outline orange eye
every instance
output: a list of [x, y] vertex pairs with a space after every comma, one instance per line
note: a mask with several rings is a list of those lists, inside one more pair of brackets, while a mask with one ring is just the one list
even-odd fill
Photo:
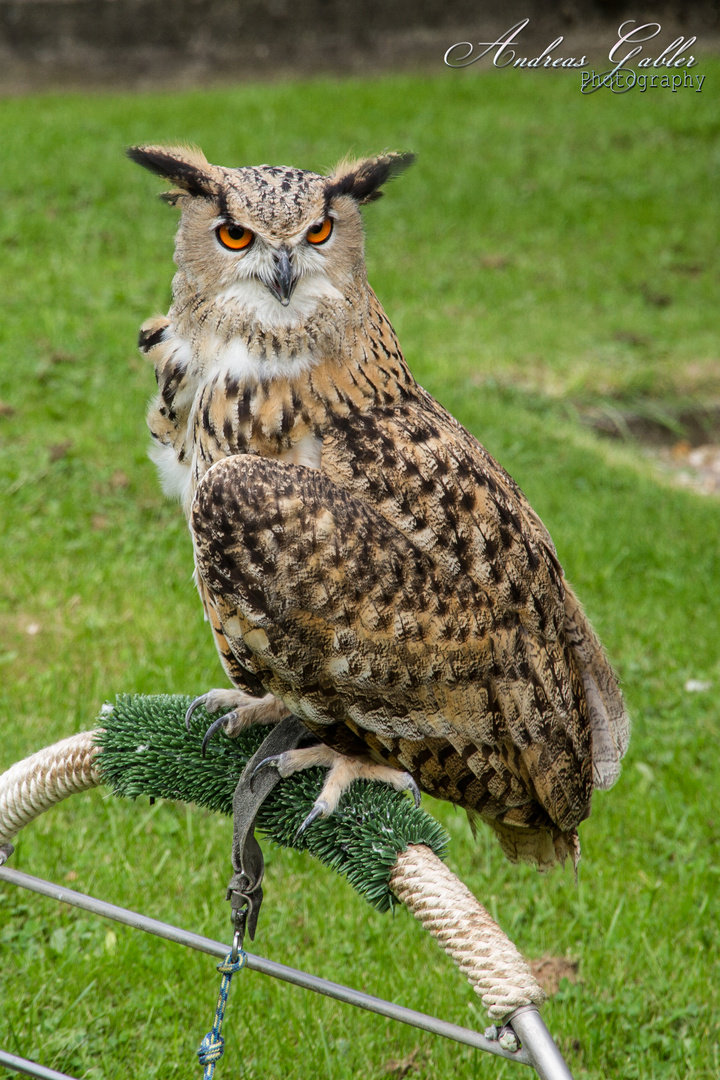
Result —
[[315, 245], [319, 245], [327, 241], [331, 234], [333, 229], [333, 222], [332, 218], [328, 217], [318, 226], [314, 226], [308, 230], [306, 235], [309, 242]]
[[217, 237], [222, 246], [233, 251], [239, 251], [248, 248], [254, 240], [254, 233], [250, 230], [234, 224], [222, 224], [216, 231]]

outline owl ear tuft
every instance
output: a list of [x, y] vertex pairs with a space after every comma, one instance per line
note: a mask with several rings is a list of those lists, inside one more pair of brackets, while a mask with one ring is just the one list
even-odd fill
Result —
[[192, 147], [164, 147], [148, 145], [127, 148], [126, 154], [133, 161], [176, 185], [182, 190], [167, 192], [162, 197], [173, 206], [184, 193], [199, 197], [212, 197], [218, 194], [219, 186], [213, 174], [213, 169], [199, 149]]
[[393, 152], [362, 160], [341, 162], [329, 179], [326, 195], [328, 202], [337, 196], [348, 195], [355, 199], [359, 205], [367, 204], [381, 197], [383, 193], [380, 189], [387, 182], [400, 174], [415, 161], [415, 154]]

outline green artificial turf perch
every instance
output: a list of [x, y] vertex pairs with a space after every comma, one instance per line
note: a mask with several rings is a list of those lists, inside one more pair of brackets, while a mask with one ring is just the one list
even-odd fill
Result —
[[[222, 733], [209, 744], [204, 758], [201, 752], [202, 738], [211, 719], [202, 707], [193, 712], [189, 733], [183, 719], [192, 699], [183, 695], [120, 695], [111, 712], [101, 717], [102, 731], [98, 733], [99, 765], [104, 780], [116, 795], [132, 798], [143, 796], [193, 803], [216, 812], [231, 814], [235, 788], [245, 765], [268, 733], [265, 727], [249, 728], [234, 740]], [[306, 851], [348, 879], [355, 889], [380, 911], [387, 911], [395, 902], [389, 888], [389, 877], [399, 854], [411, 844], [425, 844], [442, 858], [449, 838], [441, 826], [406, 796], [384, 785], [360, 780], [347, 791], [331, 818], [319, 820], [298, 837], [297, 831], [312, 807], [322, 785], [323, 770], [315, 768], [300, 772], [280, 782], [259, 810], [256, 828], [275, 844]]]

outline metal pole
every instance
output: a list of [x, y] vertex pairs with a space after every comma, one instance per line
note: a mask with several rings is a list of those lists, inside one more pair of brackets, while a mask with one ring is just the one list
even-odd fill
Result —
[[[250, 969], [336, 999], [492, 1054], [527, 1065], [533, 1064], [530, 1052], [525, 1048], [515, 1051], [509, 1051], [480, 1033], [384, 1000], [264, 958], [247, 953], [247, 965]], [[129, 910], [46, 881], [2, 865], [0, 869], [0, 879], [12, 884], [113, 920], [222, 959], [228, 954], [230, 946]], [[547, 1080], [555, 1080], [555, 1075], [547, 1073]], [[571, 1074], [556, 1074], [563, 1080]]]
[[569, 1069], [547, 1028], [537, 1008], [531, 1005], [522, 1007], [510, 1015], [507, 1020], [521, 1041], [530, 1058], [532, 1064], [541, 1080], [573, 1080]]
[[16, 1072], [42, 1080], [76, 1080], [67, 1074], [50, 1069], [29, 1060], [0, 1050], [0, 1064]]

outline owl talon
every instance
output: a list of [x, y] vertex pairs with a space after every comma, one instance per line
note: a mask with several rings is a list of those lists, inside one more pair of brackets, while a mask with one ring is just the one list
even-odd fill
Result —
[[216, 719], [208, 728], [204, 735], [201, 747], [201, 753], [204, 758], [207, 747], [210, 741], [218, 731], [225, 727], [226, 724], [236, 720], [237, 714], [234, 710]]
[[328, 816], [330, 809], [329, 805], [323, 799], [317, 799], [312, 809], [300, 826], [297, 831], [294, 838], [296, 840], [301, 836], [314, 821], [321, 817]]
[[405, 784], [405, 789], [412, 795], [416, 808], [420, 806], [421, 800], [421, 793], [418, 785], [412, 776], [408, 772], [407, 776], [407, 780]]
[[221, 717], [212, 723], [205, 734], [202, 745], [203, 755], [210, 740], [221, 727], [230, 738], [235, 738], [246, 728], [255, 724], [274, 724], [284, 719], [290, 713], [282, 702], [270, 693], [259, 699], [236, 689], [215, 689], [197, 697], [191, 703], [186, 713], [185, 720], [186, 729], [190, 732], [192, 714], [201, 704], [209, 714], [222, 711]]
[[280, 759], [284, 756], [280, 752], [279, 754], [271, 755], [260, 761], [255, 767], [250, 777], [251, 784], [253, 779], [259, 771], [266, 767], [274, 767], [281, 773]]
[[185, 714], [185, 726], [188, 733], [191, 729], [191, 719], [194, 712], [199, 706], [204, 705], [208, 694], [204, 694], [195, 698], [191, 703]]

